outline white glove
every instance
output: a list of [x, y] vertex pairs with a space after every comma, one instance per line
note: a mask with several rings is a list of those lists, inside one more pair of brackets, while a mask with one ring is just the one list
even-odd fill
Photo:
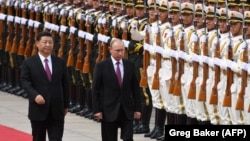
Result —
[[192, 61], [192, 55], [186, 54], [185, 58], [186, 62], [187, 62], [191, 63]]
[[122, 40], [126, 49], [127, 47], [128, 49], [129, 41], [126, 40]]
[[144, 46], [143, 44], [144, 50], [145, 50], [149, 51], [150, 47], [150, 45], [144, 42]]
[[167, 31], [167, 38], [171, 38], [173, 35], [173, 31], [171, 29]]
[[200, 55], [194, 54], [192, 54], [192, 61], [199, 62], [200, 60]]
[[158, 46], [156, 46], [156, 52], [160, 54], [163, 54], [164, 50], [162, 47]]
[[206, 43], [206, 37], [207, 39], [206, 35], [202, 35], [200, 38], [200, 40], [202, 43]]
[[210, 67], [214, 68], [214, 58], [208, 57], [209, 65]]
[[198, 41], [198, 37], [197, 34], [193, 33], [191, 36], [191, 42], [197, 42]]

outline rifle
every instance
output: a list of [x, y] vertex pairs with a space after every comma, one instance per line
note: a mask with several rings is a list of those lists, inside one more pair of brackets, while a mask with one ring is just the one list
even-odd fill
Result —
[[[103, 49], [102, 47], [103, 51], [102, 50], [103, 53], [102, 60], [106, 59], [108, 55], [108, 45], [105, 43], [103, 43]], [[104, 35], [106, 35], [106, 37], [109, 33], [108, 28], [108, 23], [106, 21], [106, 17], [103, 18], [105, 18], [105, 22], [103, 21], [102, 23]]]
[[[178, 61], [178, 70], [177, 79], [175, 79], [173, 93], [173, 95], [177, 96], [181, 96], [182, 95], [181, 84], [181, 77], [184, 72], [184, 60], [181, 58], [179, 58]], [[179, 48], [180, 51], [185, 51], [184, 44], [185, 44], [183, 32], [184, 32], [183, 25], [182, 26], [181, 28], [182, 32], [181, 30], [181, 36]], [[180, 17], [179, 21], [180, 19], [180, 24], [182, 24], [184, 23], [182, 23], [182, 19]], [[180, 4], [181, 6], [181, 3]]]
[[[39, 32], [41, 32], [41, 30], [38, 24], [37, 26], [36, 23], [39, 23], [40, 23], [41, 19], [41, 11], [42, 11], [40, 7], [37, 7], [36, 11], [37, 10], [36, 12], [35, 10], [35, 21], [37, 22], [34, 24], [35, 38], [34, 40], [36, 40], [37, 35], [38, 37]], [[37, 54], [37, 48], [36, 44], [34, 44], [32, 50], [31, 54], [32, 56]]]
[[31, 53], [34, 40], [34, 34], [33, 30], [34, 32], [34, 27], [35, 13], [33, 5], [32, 4], [32, 8], [30, 10], [30, 14], [29, 18], [30, 18], [28, 23], [29, 27], [29, 32], [28, 39], [25, 49], [24, 55], [27, 57], [31, 56]]
[[[214, 65], [214, 83], [212, 89], [209, 103], [215, 105], [217, 105], [218, 101], [218, 90], [217, 86], [220, 81], [220, 72], [221, 74], [220, 66], [219, 66], [215, 64]], [[214, 50], [214, 58], [216, 58], [220, 59], [220, 42], [218, 30], [218, 25], [217, 23], [219, 22], [215, 21], [214, 22], [216, 26], [217, 32], [216, 30], [217, 40], [216, 46]], [[216, 2], [216, 8], [218, 4], [218, 0]]]
[[[149, 51], [148, 51], [144, 49], [143, 58], [143, 66], [141, 74], [140, 85], [142, 87], [147, 87], [148, 85], [148, 79], [147, 72], [147, 68], [149, 64], [150, 55]], [[150, 25], [148, 23], [147, 27], [144, 41], [145, 41], [146, 44], [149, 44], [150, 42], [150, 32], [149, 34], [150, 30], [149, 32]]]
[[21, 37], [20, 44], [18, 50], [18, 55], [24, 55], [25, 47], [27, 39], [27, 33], [26, 35], [27, 25], [27, 12], [28, 14], [27, 10], [27, 6], [26, 3], [25, 3], [22, 8], [22, 19], [21, 24], [22, 22], [21, 27]]
[[[57, 57], [58, 55], [58, 57], [63, 59], [64, 55], [64, 49], [66, 42], [67, 36], [65, 32], [61, 32], [61, 44], [59, 49], [58, 52]], [[64, 13], [62, 13], [61, 23], [61, 27], [65, 27], [67, 24], [67, 13], [66, 9], [64, 9]]]
[[[171, 77], [169, 81], [169, 91], [168, 89], [169, 94], [173, 94], [175, 83], [175, 78], [177, 70], [177, 61], [175, 57], [172, 57], [170, 58], [171, 62], [171, 73], [172, 71]], [[169, 19], [169, 21], [171, 24], [172, 35], [170, 39], [171, 47], [170, 45], [171, 50], [176, 51], [176, 44], [174, 31], [172, 25], [172, 20], [170, 16], [168, 17]]]
[[[223, 102], [223, 106], [226, 107], [231, 107], [231, 88], [230, 90], [232, 83], [233, 85], [233, 70], [232, 72], [231, 68], [227, 67], [227, 77], [226, 88], [224, 97]], [[233, 50], [231, 44], [231, 36], [230, 32], [229, 32], [229, 36], [230, 42], [228, 46], [228, 60], [232, 60], [233, 58]], [[228, 20], [228, 16], [227, 18], [227, 25], [228, 31], [230, 31], [230, 26]], [[228, 7], [226, 7], [226, 14], [228, 15]], [[227, 1], [224, 2], [227, 4]]]
[[0, 20], [0, 28], [1, 26], [0, 31], [0, 50], [4, 49], [3, 48], [3, 43], [2, 38], [3, 40], [3, 35], [5, 28], [5, 20], [6, 16], [5, 13], [6, 11], [5, 4], [6, 3], [2, 2], [0, 8], [1, 8], [0, 13], [3, 19]]
[[[96, 63], [100, 62], [102, 60], [103, 56], [103, 49], [102, 51], [103, 45], [104, 43], [102, 41], [98, 41], [98, 55], [96, 59]], [[104, 32], [103, 25], [102, 27], [101, 23], [98, 22], [99, 32], [99, 34], [103, 34]], [[102, 17], [102, 15], [100, 18], [101, 21]]]
[[[203, 62], [203, 75], [202, 82], [200, 88], [198, 99], [200, 101], [204, 101], [205, 103], [206, 99], [206, 82], [208, 78], [209, 74], [209, 65], [205, 62]], [[206, 26], [204, 14], [202, 14], [203, 18], [203, 22], [204, 32], [206, 40], [204, 44], [203, 42], [201, 46], [203, 56], [206, 57], [209, 55], [208, 48], [208, 39], [206, 34], [207, 34], [205, 30], [207, 28], [205, 28]], [[202, 9], [204, 9], [204, 5], [204, 0], [203, 1], [202, 7], [203, 7]], [[214, 12], [216, 12], [215, 10]], [[204, 13], [203, 11], [202, 13]]]
[[[240, 110], [243, 111], [244, 109], [244, 100], [245, 90], [247, 86], [247, 79], [248, 75], [246, 70], [242, 69], [241, 76], [241, 88], [239, 92], [236, 104], [236, 110]], [[245, 21], [243, 20], [243, 40], [245, 41], [246, 45], [243, 52], [241, 60], [245, 63], [248, 63], [248, 48], [245, 38], [246, 40], [246, 30], [247, 28], [245, 26]], [[242, 6], [243, 12], [242, 12], [244, 17], [245, 5], [244, 7], [244, 5], [246, 1], [244, 0], [240, 0], [243, 2]], [[244, 20], [245, 18], [243, 17]]]
[[71, 32], [70, 37], [71, 45], [68, 56], [67, 63], [67, 67], [73, 67], [74, 65], [74, 50], [76, 46], [76, 37], [75, 32], [76, 28], [75, 28], [76, 26], [76, 22], [75, 17], [76, 17], [74, 12], [73, 12], [70, 19], [71, 24], [70, 27]]
[[[125, 25], [122, 30], [123, 30], [122, 34], [122, 38], [123, 40], [127, 40], [128, 39], [127, 35], [128, 37], [128, 31], [127, 24], [128, 20], [127, 22], [126, 17], [124, 17], [125, 19], [124, 24], [125, 22]], [[124, 57], [126, 59], [128, 59], [128, 48], [125, 48]], [[126, 15], [126, 12], [124, 6], [123, 0], [122, 1], [122, 11], [123, 15]], [[145, 6], [144, 10], [146, 8]]]
[[[79, 48], [80, 48], [78, 53], [77, 55], [77, 59], [75, 69], [77, 70], [81, 70], [83, 66], [83, 57], [84, 47], [84, 43], [85, 39], [81, 37], [79, 37]], [[82, 17], [86, 15], [81, 15], [80, 23], [79, 25], [79, 29], [80, 31], [84, 31], [84, 26], [85, 22], [84, 21], [84, 17]]]
[[10, 0], [9, 3], [9, 5], [7, 7], [8, 15], [7, 19], [8, 23], [8, 34], [6, 42], [6, 46], [5, 50], [6, 52], [10, 52], [12, 47], [14, 33], [13, 28], [14, 30], [14, 9], [12, 4]]
[[[156, 53], [156, 68], [153, 79], [152, 88], [153, 89], [159, 89], [160, 85], [159, 87], [159, 74], [158, 74], [161, 67], [161, 55], [160, 53]], [[161, 33], [160, 29], [159, 24], [158, 14], [156, 12], [155, 16], [156, 16], [157, 24], [158, 32], [157, 30], [156, 41], [156, 46], [160, 46], [161, 44]], [[154, 3], [154, 10], [156, 11], [156, 3]]]
[[16, 52], [17, 54], [18, 49], [19, 39], [18, 39], [20, 36], [20, 21], [21, 23], [20, 12], [21, 12], [20, 9], [21, 9], [20, 4], [21, 3], [17, 2], [15, 4], [15, 36], [13, 40], [12, 46], [10, 52], [15, 54]]
[[[88, 40], [86, 41], [87, 43], [87, 47], [86, 54], [84, 58], [84, 64], [82, 70], [83, 73], [89, 73], [90, 71], [90, 59], [91, 51], [92, 51], [91, 49], [92, 45], [92, 41]], [[91, 33], [91, 27], [92, 29], [91, 25], [89, 17], [88, 19], [87, 17], [86, 28], [87, 33]]]
[[[188, 99], [196, 99], [196, 80], [198, 76], [199, 66], [199, 62], [193, 60], [192, 64], [193, 66], [193, 73], [192, 82], [191, 80], [190, 85], [188, 93]], [[196, 53], [194, 54], [199, 55], [199, 42], [198, 39], [195, 43], [194, 41], [193, 49], [193, 53]], [[194, 25], [196, 25], [196, 23], [195, 23], [196, 21], [194, 21]], [[195, 33], [198, 38], [196, 31], [195, 32]]]
[[[212, 89], [210, 98], [210, 102], [208, 103], [212, 104], [217, 105], [218, 101], [218, 87], [217, 89], [218, 84], [220, 81], [220, 72], [221, 74], [220, 66], [219, 66], [215, 64], [214, 67], [214, 83]], [[214, 52], [214, 57], [219, 59], [220, 57], [220, 43], [219, 38], [218, 38], [216, 46]]]

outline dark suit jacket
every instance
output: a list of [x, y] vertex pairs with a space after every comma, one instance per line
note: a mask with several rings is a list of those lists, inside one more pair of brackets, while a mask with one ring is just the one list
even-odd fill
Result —
[[103, 112], [103, 120], [107, 122], [112, 122], [116, 120], [118, 116], [121, 105], [122, 106], [126, 115], [128, 119], [133, 119], [134, 112], [141, 112], [141, 105], [139, 89], [139, 83], [136, 77], [135, 72], [135, 68], [134, 63], [127, 60], [123, 60], [124, 74], [123, 78], [122, 89], [119, 85], [113, 65], [111, 58], [108, 59], [96, 64], [94, 72], [92, 90], [93, 113]]
[[[53, 118], [59, 120], [64, 119], [64, 109], [69, 107], [69, 98], [68, 79], [66, 67], [65, 62], [61, 59], [55, 56], [51, 55], [52, 65], [52, 71], [51, 83], [48, 79], [42, 63], [38, 55], [36, 55], [24, 60], [24, 61], [21, 67], [21, 80], [22, 88], [28, 93], [29, 99], [29, 109], [28, 116], [30, 120], [35, 120], [40, 121], [46, 119], [47, 116], [50, 110], [51, 111]], [[45, 101], [45, 105], [39, 105], [34, 102], [35, 98], [39, 93], [44, 97]]]

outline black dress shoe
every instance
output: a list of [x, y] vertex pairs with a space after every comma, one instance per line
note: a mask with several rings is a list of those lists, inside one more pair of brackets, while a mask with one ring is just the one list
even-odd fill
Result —
[[151, 137], [152, 134], [156, 134], [155, 133], [158, 128], [156, 125], [153, 130], [151, 132], [144, 134], [144, 137]]
[[25, 93], [23, 93], [20, 95], [24, 98], [28, 98], [28, 94], [24, 92]]
[[9, 85], [4, 86], [6, 87], [1, 88], [2, 91], [8, 92], [9, 89], [13, 88], [13, 86], [9, 84]]
[[20, 96], [22, 96], [23, 93], [25, 93], [24, 89], [21, 89], [15, 93], [15, 95]]
[[78, 112], [82, 109], [81, 105], [77, 105], [73, 107], [74, 108], [69, 109], [69, 112], [73, 113], [77, 113]]
[[157, 141], [165, 141], [165, 135], [162, 136], [155, 139], [157, 139]]
[[140, 134], [149, 133], [150, 131], [149, 127], [143, 124], [142, 124], [138, 125], [138, 126], [134, 131], [135, 134]]
[[164, 135], [163, 129], [159, 129], [159, 127], [155, 132], [155, 133], [150, 136], [151, 139], [155, 139]]

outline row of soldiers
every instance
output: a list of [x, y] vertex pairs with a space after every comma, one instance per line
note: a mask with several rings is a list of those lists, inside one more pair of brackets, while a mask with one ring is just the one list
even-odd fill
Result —
[[[151, 0], [145, 1], [139, 0], [135, 1], [131, 0], [47, 0], [0, 0], [1, 7], [0, 14], [0, 44], [1, 90], [28, 97], [20, 87], [19, 77], [21, 64], [24, 59], [37, 53], [36, 47], [34, 44], [36, 35], [43, 30], [51, 31], [55, 40], [55, 47], [54, 54], [66, 60], [70, 79], [70, 97], [71, 103], [70, 112], [93, 119], [91, 96], [91, 86], [94, 68], [95, 64], [109, 56], [108, 48], [110, 40], [117, 38], [122, 39], [126, 48], [124, 57], [136, 63], [138, 81], [140, 80], [142, 103], [142, 119], [134, 122], [134, 133], [145, 133], [145, 137], [162, 140], [164, 139], [164, 124], [170, 124], [210, 124], [214, 125], [221, 124], [250, 124], [249, 107], [249, 80], [248, 75], [250, 71], [248, 61], [248, 47], [250, 31], [250, 1], [214, 0], [175, 1], [161, 0], [157, 1]], [[155, 124], [153, 130], [149, 128], [152, 109], [155, 108]]]

